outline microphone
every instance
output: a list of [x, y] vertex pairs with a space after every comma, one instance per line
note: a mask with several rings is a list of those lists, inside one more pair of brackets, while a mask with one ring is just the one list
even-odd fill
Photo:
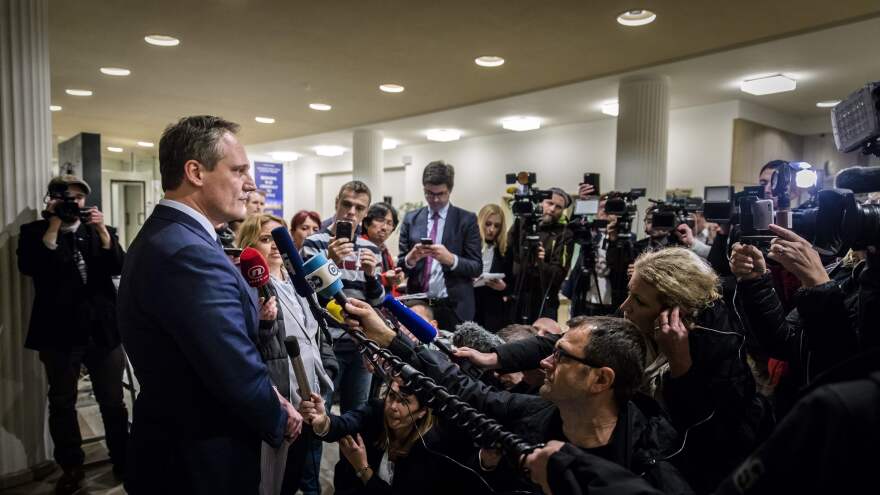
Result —
[[270, 279], [269, 269], [266, 261], [259, 251], [251, 247], [247, 247], [242, 252], [240, 256], [240, 269], [242, 274], [249, 285], [257, 289], [261, 297], [267, 300], [270, 296], [267, 286]]
[[456, 326], [456, 331], [453, 338], [454, 345], [458, 347], [469, 347], [484, 353], [492, 352], [492, 349], [505, 343], [499, 336], [490, 332], [475, 322], [471, 321], [466, 321]]
[[437, 331], [431, 324], [407, 307], [401, 303], [391, 294], [387, 294], [380, 306], [390, 311], [401, 324], [402, 324], [421, 342], [425, 344], [436, 343]]
[[855, 166], [843, 170], [838, 173], [835, 178], [835, 188], [842, 189], [849, 189], [855, 194], [871, 192], [880, 190], [880, 166], [864, 167]]
[[270, 231], [277, 248], [281, 254], [285, 267], [290, 275], [296, 292], [302, 297], [307, 298], [315, 292], [306, 281], [305, 276], [305, 271], [303, 267], [303, 261], [288, 231], [285, 227], [281, 226]]
[[284, 339], [284, 345], [291, 361], [301, 400], [309, 400], [311, 393], [311, 389], [308, 382], [308, 376], [306, 373], [302, 359], [300, 349], [296, 336], [289, 336]]

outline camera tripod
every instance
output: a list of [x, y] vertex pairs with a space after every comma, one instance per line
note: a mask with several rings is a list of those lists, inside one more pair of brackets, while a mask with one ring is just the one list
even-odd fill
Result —
[[[607, 315], [613, 312], [613, 308], [609, 307], [603, 303], [602, 293], [596, 268], [597, 256], [597, 246], [590, 233], [590, 238], [579, 242], [580, 246], [579, 264], [576, 268], [578, 275], [576, 282], [571, 291], [571, 316], [578, 316], [584, 315], [589, 316]], [[596, 287], [597, 302], [590, 302], [589, 295], [592, 287]]]
[[[510, 316], [511, 323], [522, 324], [530, 324], [535, 318], [531, 313], [532, 293], [533, 287], [527, 282], [531, 274], [538, 270], [538, 249], [540, 245], [540, 239], [537, 228], [537, 222], [527, 218], [522, 221], [523, 225], [517, 240], [521, 250], [520, 255], [519, 272], [516, 277], [511, 295]], [[543, 310], [543, 303], [546, 296], [542, 300], [541, 308], [537, 314]]]

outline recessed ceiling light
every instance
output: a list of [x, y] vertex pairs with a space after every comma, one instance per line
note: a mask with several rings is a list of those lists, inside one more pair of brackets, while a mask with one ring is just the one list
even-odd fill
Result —
[[149, 44], [156, 46], [168, 47], [180, 45], [180, 40], [176, 38], [170, 36], [164, 35], [154, 34], [152, 35], [145, 36], [144, 40]]
[[332, 109], [332, 106], [328, 104], [322, 103], [312, 103], [308, 105], [311, 109], [319, 111], [328, 111]]
[[55, 112], [60, 111], [62, 110], [62, 106], [56, 105], [50, 105], [50, 107], [49, 108], [51, 112]]
[[427, 139], [431, 141], [444, 142], [457, 141], [462, 135], [461, 131], [454, 129], [432, 129], [425, 132]]
[[326, 145], [324, 146], [318, 146], [314, 147], [315, 153], [320, 156], [331, 157], [341, 156], [347, 150], [341, 146]]
[[611, 101], [601, 104], [601, 112], [606, 115], [615, 116], [615, 117], [619, 115], [619, 103], [616, 99], [615, 101]]
[[123, 148], [119, 147], [108, 146], [106, 149], [111, 152], [118, 153], [119, 153], [123, 152]]
[[116, 67], [100, 67], [100, 72], [106, 75], [115, 76], [127, 76], [132, 72], [128, 69]]
[[494, 56], [481, 56], [475, 59], [475, 63], [480, 66], [485, 67], [497, 67], [502, 65], [506, 62], [502, 57]]
[[91, 90], [75, 89], [66, 89], [65, 91], [68, 95], [77, 96], [92, 96], [93, 92]]
[[827, 100], [825, 101], [821, 101], [816, 103], [816, 106], [820, 108], [830, 108], [835, 106], [840, 103], [840, 100]]
[[541, 118], [530, 116], [515, 116], [507, 118], [501, 120], [502, 127], [505, 129], [515, 131], [526, 131], [539, 129], [541, 126]]
[[150, 148], [154, 147], [154, 143], [152, 142], [143, 141], [139, 141], [138, 140], [137, 145], [141, 147]]
[[618, 23], [625, 26], [640, 26], [648, 24], [652, 22], [656, 19], [656, 14], [650, 10], [636, 9], [624, 12], [618, 15], [617, 20]]
[[399, 142], [393, 139], [384, 138], [386, 139], [383, 139], [382, 147], [383, 145], [383, 150], [391, 150], [396, 149], [399, 144]]
[[401, 85], [397, 84], [381, 84], [379, 87], [381, 91], [388, 93], [399, 93], [404, 91], [405, 87]]
[[295, 161], [299, 158], [299, 154], [294, 152], [288, 151], [277, 151], [273, 152], [268, 153], [273, 159], [283, 161]]
[[796, 82], [795, 80], [780, 74], [770, 75], [770, 76], [755, 78], [747, 80], [743, 80], [740, 85], [741, 91], [754, 95], [765, 95], [796, 90]]
[[256, 122], [264, 124], [271, 124], [275, 123], [275, 119], [270, 117], [264, 117], [258, 116], [254, 118]]

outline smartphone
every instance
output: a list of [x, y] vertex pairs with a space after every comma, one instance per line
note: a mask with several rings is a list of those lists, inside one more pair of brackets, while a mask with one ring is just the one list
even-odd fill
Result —
[[583, 183], [591, 185], [594, 187], [593, 195], [600, 195], [600, 174], [596, 173], [584, 173], [583, 178]]
[[424, 237], [420, 239], [420, 243], [424, 246], [430, 246], [434, 243], [430, 237]]
[[354, 232], [353, 223], [348, 221], [342, 220], [337, 220], [335, 228], [335, 239], [346, 239], [351, 242], [352, 241]]
[[240, 257], [243, 250], [242, 248], [223, 248], [226, 255], [234, 257]]

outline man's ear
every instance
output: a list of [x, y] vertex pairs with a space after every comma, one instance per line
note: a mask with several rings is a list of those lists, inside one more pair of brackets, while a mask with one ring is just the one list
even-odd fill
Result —
[[205, 169], [202, 164], [195, 160], [188, 160], [184, 165], [184, 180], [195, 186], [202, 186], [204, 183], [204, 175]]
[[595, 378], [590, 388], [592, 392], [597, 394], [613, 388], [615, 377], [615, 373], [613, 369], [609, 367], [603, 367], [599, 368], [593, 368], [593, 371]]

